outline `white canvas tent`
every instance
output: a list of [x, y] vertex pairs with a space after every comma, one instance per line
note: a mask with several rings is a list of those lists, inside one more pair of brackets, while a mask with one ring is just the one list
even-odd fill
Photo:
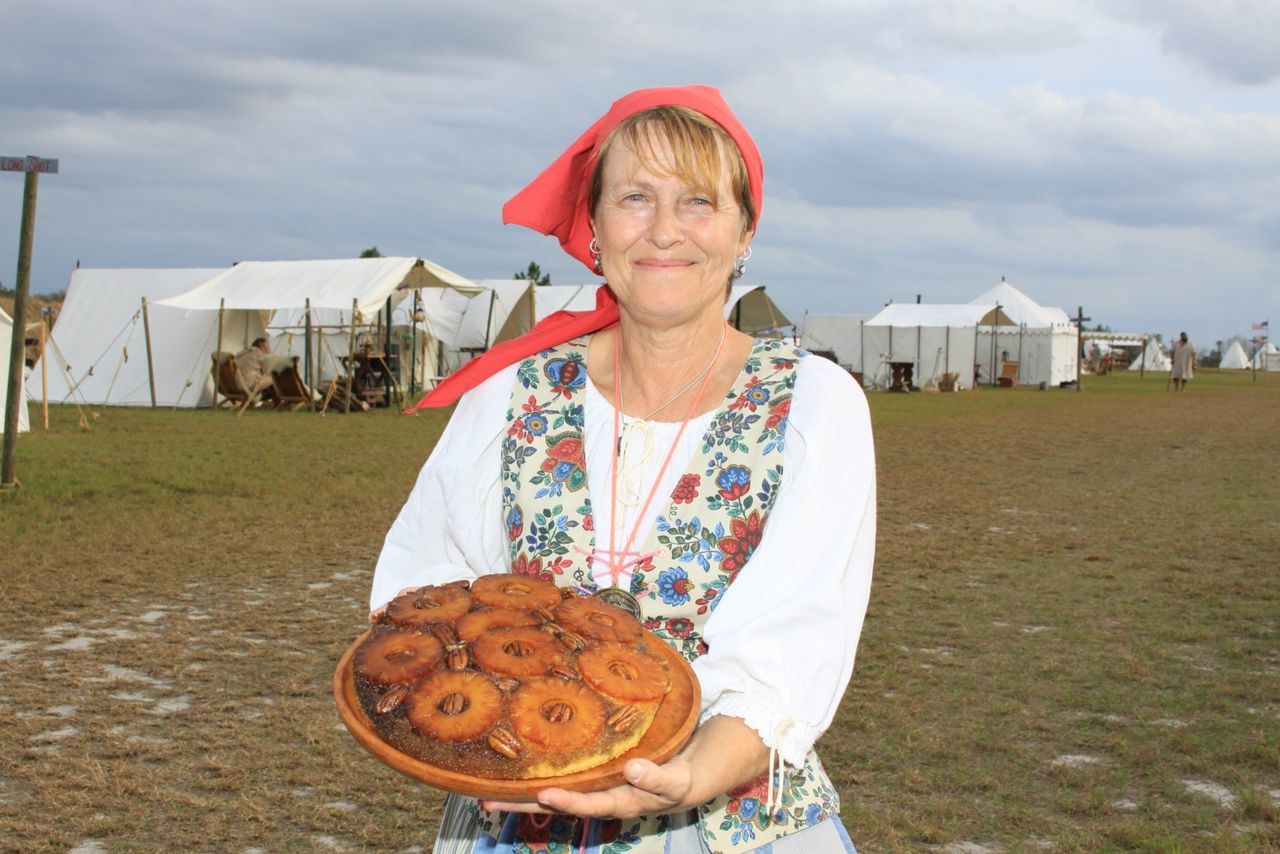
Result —
[[[779, 337], [793, 325], [767, 295], [763, 285], [734, 284], [723, 315], [737, 329], [751, 335]], [[565, 310], [580, 311], [594, 309], [596, 289], [600, 283], [578, 285], [551, 285], [534, 288], [535, 311], [538, 322], [556, 311]]]
[[875, 315], [863, 314], [835, 314], [805, 313], [799, 344], [803, 349], [813, 352], [829, 352], [835, 355], [837, 363], [850, 372], [863, 373], [865, 341], [864, 324]]
[[[218, 342], [218, 312], [180, 309], [163, 305], [162, 300], [185, 293], [223, 272], [222, 268], [132, 269], [77, 269], [72, 273], [61, 313], [57, 318], [46, 347], [49, 401], [105, 405], [150, 406], [151, 399], [146, 350], [146, 325], [149, 329], [157, 406], [194, 407], [212, 403], [211, 355], [215, 350], [240, 351], [265, 331], [264, 313], [249, 309], [227, 311], [223, 318], [222, 340]], [[40, 397], [41, 367], [39, 363], [27, 385], [30, 398]], [[143, 298], [149, 302], [145, 326], [141, 305]]]
[[[351, 351], [352, 311], [360, 345], [369, 342], [371, 349], [382, 350], [383, 343], [374, 341], [378, 330], [388, 334], [393, 306], [404, 299], [409, 289], [437, 289], [453, 291], [463, 297], [483, 294], [484, 290], [463, 277], [435, 263], [415, 257], [392, 257], [297, 261], [243, 262], [184, 294], [161, 301], [168, 306], [208, 311], [224, 309], [265, 309], [277, 312], [271, 323], [280, 351], [305, 359], [307, 319], [305, 309], [310, 307], [312, 363], [304, 368], [312, 386], [344, 373], [340, 359]], [[399, 361], [403, 379], [406, 361], [417, 363], [417, 358]]]
[[1051, 387], [1076, 380], [1078, 342], [1075, 328], [1065, 311], [1060, 308], [1042, 306], [1002, 278], [1001, 282], [970, 301], [976, 305], [999, 305], [1003, 313], [1012, 321], [1012, 325], [980, 330], [977, 343], [981, 378], [988, 381], [1001, 370], [1002, 354], [1007, 353], [1007, 361], [1018, 363], [1017, 380], [1019, 384], [1037, 384], [1042, 382]]
[[1158, 373], [1171, 371], [1172, 363], [1159, 341], [1150, 337], [1146, 342], [1141, 354], [1130, 363], [1129, 370], [1136, 371], [1154, 372]]
[[1246, 353], [1239, 340], [1232, 340], [1230, 345], [1222, 357], [1219, 364], [1219, 369], [1238, 370], [1249, 369], [1250, 362]]
[[477, 294], [462, 294], [446, 288], [419, 292], [419, 302], [415, 305], [412, 299], [405, 299], [393, 312], [393, 327], [397, 335], [407, 335], [412, 329], [411, 322], [416, 308], [421, 317], [417, 333], [432, 340], [430, 361], [434, 368], [422, 379], [429, 384], [431, 380], [449, 374], [475, 355], [529, 330], [534, 322], [534, 286], [531, 281], [519, 279], [478, 279], [473, 281], [482, 291]]
[[[0, 433], [4, 432], [4, 414], [6, 412], [11, 343], [14, 323], [10, 317], [4, 310], [0, 309], [0, 357]], [[26, 388], [20, 383], [19, 388], [20, 404], [18, 410], [18, 433], [29, 431], [29, 423]]]
[[892, 363], [911, 363], [915, 386], [926, 387], [935, 384], [944, 373], [955, 373], [960, 387], [971, 389], [975, 381], [978, 363], [986, 357], [976, 349], [980, 327], [1013, 326], [1012, 320], [995, 305], [894, 303], [889, 305], [864, 324], [865, 347], [864, 380], [879, 388], [888, 388]]

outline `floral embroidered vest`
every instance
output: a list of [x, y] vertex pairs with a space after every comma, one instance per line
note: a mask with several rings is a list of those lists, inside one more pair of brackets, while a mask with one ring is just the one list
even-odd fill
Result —
[[[788, 417], [801, 351], [781, 341], [757, 339], [739, 376], [725, 398], [672, 494], [652, 511], [660, 514], [638, 551], [655, 554], [635, 568], [630, 588], [641, 604], [644, 626], [693, 661], [708, 650], [701, 634], [706, 621], [759, 544], [780, 485]], [[587, 557], [596, 543], [586, 476], [583, 433], [587, 340], [569, 342], [526, 359], [518, 366], [502, 449], [501, 484], [511, 572], [540, 576], [561, 585], [594, 590]], [[812, 751], [802, 767], [782, 770], [780, 807], [770, 816], [765, 809], [767, 774], [697, 809], [703, 837], [712, 851], [744, 852], [839, 813], [839, 797]], [[667, 819], [663, 816], [606, 823], [601, 851], [613, 852], [662, 851]], [[541, 831], [521, 821], [528, 851], [571, 850], [577, 822], [556, 821]]]

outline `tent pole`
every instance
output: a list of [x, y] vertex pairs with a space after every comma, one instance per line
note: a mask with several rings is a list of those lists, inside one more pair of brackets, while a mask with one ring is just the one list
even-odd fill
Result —
[[494, 308], [494, 304], [496, 296], [496, 291], [491, 289], [486, 326], [484, 346], [486, 351], [491, 347], [492, 323]]
[[[944, 374], [950, 373], [949, 364], [949, 349], [950, 325], [944, 327]], [[951, 389], [954, 390], [954, 382]]]
[[219, 371], [220, 367], [216, 359], [216, 354], [222, 352], [222, 346], [225, 306], [225, 298], [220, 298], [220, 302], [218, 316], [217, 339], [215, 343], [215, 355], [213, 384], [214, 388], [213, 395], [213, 407], [216, 411], [219, 405], [218, 394]]
[[411, 336], [411, 351], [410, 356], [411, 360], [410, 371], [410, 398], [416, 398], [417, 392], [416, 380], [417, 326], [417, 317], [420, 306], [420, 293], [418, 289], [414, 289], [413, 296], [413, 303], [410, 316]]
[[351, 397], [355, 368], [354, 359], [356, 316], [358, 305], [358, 300], [353, 298], [349, 329], [349, 346], [347, 370], [345, 389], [344, 413], [350, 413]]
[[383, 337], [382, 350], [383, 356], [385, 399], [389, 409], [392, 404], [392, 394], [393, 386], [390, 371], [391, 343], [392, 316], [391, 297], [387, 296], [385, 303], [385, 323], [383, 327]]
[[47, 337], [47, 317], [42, 315], [40, 327], [40, 354], [42, 381], [42, 419], [43, 429], [47, 432], [49, 424], [48, 413], [47, 355], [46, 351]]
[[858, 371], [865, 377], [865, 320], [859, 320], [859, 336], [860, 340], [859, 351], [859, 362]]
[[1018, 354], [1018, 367], [1017, 378], [1019, 383], [1024, 382], [1022, 374], [1023, 362], [1023, 337], [1026, 324], [1024, 323], [1019, 325]]
[[157, 407], [153, 360], [149, 322], [148, 302], [145, 296], [140, 299], [144, 329], [144, 334], [151, 406], [152, 410]]
[[978, 386], [979, 375], [978, 375], [977, 350], [979, 339], [980, 322], [975, 322], [975, 329], [973, 359], [974, 361], [971, 385], [971, 389], [976, 389]]
[[1139, 371], [1140, 380], [1144, 378], [1145, 370], [1145, 355], [1148, 343], [1148, 339], [1146, 335], [1143, 335], [1141, 339], [1141, 347]]
[[917, 329], [916, 356], [916, 369], [915, 378], [917, 383], [923, 383], [922, 373], [923, 369], [922, 346], [922, 328], [918, 324]]
[[315, 402], [311, 391], [315, 386], [312, 375], [312, 334], [313, 330], [312, 323], [311, 302], [308, 296], [304, 304], [304, 369], [303, 374], [305, 378], [304, 384], [307, 388], [308, 404], [311, 411], [315, 412]]

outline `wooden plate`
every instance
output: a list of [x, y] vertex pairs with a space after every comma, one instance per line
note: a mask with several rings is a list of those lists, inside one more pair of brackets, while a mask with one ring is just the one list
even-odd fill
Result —
[[465, 795], [509, 801], [533, 801], [540, 790], [553, 786], [584, 792], [606, 789], [624, 782], [623, 765], [631, 758], [646, 758], [660, 764], [673, 756], [686, 742], [694, 729], [700, 712], [700, 686], [688, 662], [667, 643], [645, 631], [649, 647], [664, 657], [668, 665], [672, 686], [649, 729], [636, 747], [600, 766], [576, 773], [546, 778], [506, 780], [476, 777], [439, 767], [402, 752], [382, 739], [359, 703], [354, 680], [353, 659], [356, 649], [370, 632], [366, 631], [349, 647], [340, 660], [334, 673], [333, 694], [342, 720], [355, 739], [378, 759], [398, 771], [433, 787]]

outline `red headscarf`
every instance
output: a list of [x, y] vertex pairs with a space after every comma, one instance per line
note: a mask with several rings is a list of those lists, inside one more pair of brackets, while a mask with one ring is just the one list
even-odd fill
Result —
[[[737, 145], [745, 164], [758, 220], [762, 204], [763, 165], [755, 143], [716, 89], [704, 85], [642, 89], [622, 97], [538, 177], [503, 206], [503, 223], [523, 225], [544, 234], [556, 236], [564, 250], [594, 272], [594, 259], [588, 247], [592, 239], [586, 185], [601, 144], [615, 127], [636, 113], [659, 106], [685, 106], [718, 123]], [[560, 311], [548, 316], [526, 334], [497, 345], [451, 374], [407, 412], [453, 403], [465, 393], [509, 365], [545, 349], [613, 325], [618, 319], [617, 302], [608, 287], [599, 287], [595, 310], [583, 312]]]

